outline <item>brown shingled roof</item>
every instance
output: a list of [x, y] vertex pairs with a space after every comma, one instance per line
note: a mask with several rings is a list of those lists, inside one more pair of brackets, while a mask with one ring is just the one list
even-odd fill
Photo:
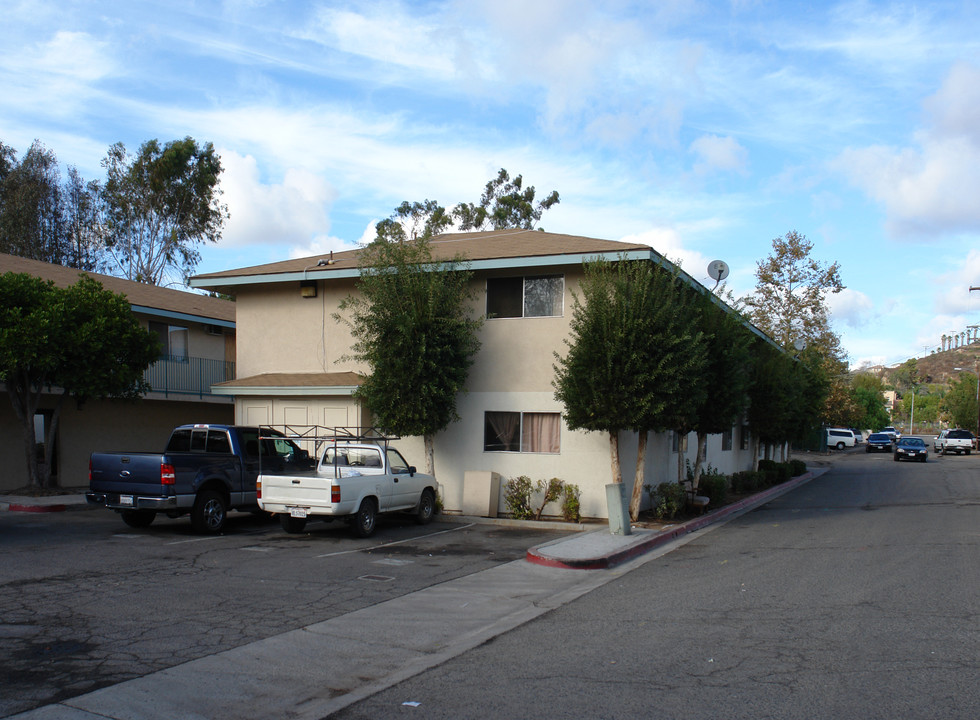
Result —
[[[470, 261], [518, 259], [534, 257], [624, 252], [632, 250], [651, 250], [649, 245], [622, 242], [531, 230], [511, 229], [464, 233], [450, 233], [438, 235], [430, 241], [434, 260], [449, 260], [459, 254]], [[332, 253], [333, 264], [319, 267], [316, 263], [327, 256], [308, 257], [194, 276], [195, 284], [206, 286], [219, 286], [221, 279], [295, 273], [314, 270], [320, 273], [357, 268], [358, 257], [361, 249]]]
[[[235, 303], [190, 292], [175, 290], [86, 271], [89, 276], [98, 281], [108, 290], [126, 295], [129, 304], [165, 311], [200, 317], [205, 320], [216, 320], [235, 322]], [[60, 287], [66, 287], [77, 282], [81, 270], [0, 253], [0, 273], [12, 272], [29, 274], [53, 282]]]
[[308, 387], [344, 387], [359, 386], [363, 383], [364, 377], [354, 372], [337, 372], [335, 373], [265, 373], [215, 384], [214, 387], [255, 388]]

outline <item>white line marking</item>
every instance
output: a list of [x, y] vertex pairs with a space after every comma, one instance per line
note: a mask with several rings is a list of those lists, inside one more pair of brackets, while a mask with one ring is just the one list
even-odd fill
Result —
[[392, 542], [366, 548], [362, 548], [325, 554], [314, 556], [316, 558], [321, 558], [337, 556], [373, 550], [396, 545], [449, 533], [475, 526], [475, 523], [472, 523], [451, 529], [432, 533], [425, 535]]

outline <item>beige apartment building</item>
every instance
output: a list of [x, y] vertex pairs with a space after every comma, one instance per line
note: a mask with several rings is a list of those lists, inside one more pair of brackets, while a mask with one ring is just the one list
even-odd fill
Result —
[[[580, 487], [582, 515], [596, 518], [607, 517], [604, 485], [610, 482], [610, 449], [607, 435], [568, 430], [561, 418], [562, 408], [554, 396], [554, 353], [565, 353], [571, 318], [572, 298], [583, 278], [583, 262], [597, 257], [643, 259], [670, 265], [649, 246], [528, 230], [507, 230], [439, 235], [431, 242], [434, 260], [464, 256], [474, 274], [474, 315], [487, 317], [478, 334], [482, 344], [457, 407], [461, 418], [435, 437], [435, 472], [446, 512], [462, 512], [473, 499], [473, 486], [494, 473], [503, 481], [526, 474], [531, 480], [557, 478]], [[334, 254], [201, 275], [191, 279], [191, 286], [234, 295], [237, 308], [237, 379], [214, 387], [214, 392], [235, 397], [235, 421], [244, 424], [370, 426], [370, 413], [352, 396], [367, 368], [345, 359], [353, 343], [349, 328], [335, 317], [342, 299], [357, 292], [358, 249]], [[664, 434], [651, 437], [647, 457], [647, 482], [653, 484], [677, 478], [677, 452], [689, 453], [692, 462], [697, 442]], [[726, 473], [752, 467], [746, 428], [733, 428], [731, 432], [709, 438], [708, 463]], [[620, 440], [626, 480], [631, 481], [636, 451], [636, 434], [624, 433]], [[411, 463], [423, 465], [422, 439], [406, 437], [397, 444]], [[479, 502], [501, 513], [506, 512], [502, 491]]]
[[[162, 452], [175, 425], [198, 422], [233, 423], [234, 409], [232, 398], [212, 393], [211, 385], [235, 378], [235, 304], [230, 301], [154, 286], [96, 273], [86, 273], [109, 290], [126, 295], [132, 311], [143, 327], [157, 334], [161, 343], [161, 358], [143, 373], [151, 389], [140, 401], [89, 401], [80, 407], [70, 400], [64, 404], [57, 432], [53, 473], [60, 486], [72, 488], [88, 486], [88, 458], [93, 451], [116, 450]], [[27, 474], [20, 424], [5, 393], [0, 402], [0, 430], [4, 439], [0, 447], [0, 491], [26, 486]], [[0, 253], [0, 273], [26, 273], [65, 287], [78, 281], [79, 270]], [[56, 398], [45, 393], [35, 419], [38, 457], [43, 458], [43, 437]]]

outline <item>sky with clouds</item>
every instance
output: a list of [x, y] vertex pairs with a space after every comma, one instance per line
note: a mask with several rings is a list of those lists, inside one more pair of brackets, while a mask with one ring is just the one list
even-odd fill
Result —
[[103, 178], [100, 163], [110, 145], [121, 140], [133, 152], [147, 139], [212, 141], [223, 159], [222, 188], [231, 216], [219, 244], [202, 248], [201, 273], [354, 247], [403, 200], [435, 199], [447, 206], [475, 200], [501, 167], [545, 193], [558, 189], [562, 203], [546, 213], [540, 227], [552, 231], [649, 244], [709, 286], [706, 264], [720, 258], [731, 266], [730, 287], [738, 296], [752, 291], [756, 264], [770, 253], [773, 239], [795, 229], [814, 242], [813, 258], [839, 263], [846, 290], [829, 298], [832, 320], [853, 365], [898, 362], [936, 350], [944, 335], [980, 322], [980, 256], [980, 4], [969, 2], [771, 2], [763, 0], [628, 2], [624, 0], [479, 0], [352, 2], [245, 0], [190, 2], [0, 0], [0, 140], [23, 153], [36, 138], [89, 180]]

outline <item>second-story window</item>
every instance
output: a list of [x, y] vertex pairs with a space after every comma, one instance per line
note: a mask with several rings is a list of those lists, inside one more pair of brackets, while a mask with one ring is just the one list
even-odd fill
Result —
[[188, 327], [175, 326], [157, 322], [149, 322], [149, 329], [156, 334], [160, 342], [160, 357], [165, 359], [184, 361], [188, 360]]
[[563, 310], [564, 278], [560, 275], [493, 278], [487, 279], [487, 317], [492, 318], [549, 317], [561, 317]]

